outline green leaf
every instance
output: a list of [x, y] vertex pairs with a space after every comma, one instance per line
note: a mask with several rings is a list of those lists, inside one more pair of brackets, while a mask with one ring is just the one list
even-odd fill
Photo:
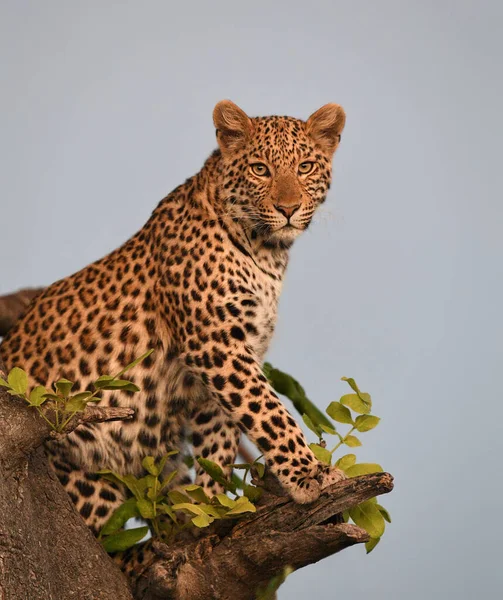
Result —
[[248, 463], [231, 463], [233, 464], [229, 464], [228, 466], [234, 469], [244, 470], [245, 469], [249, 470], [251, 468], [252, 464]]
[[374, 463], [360, 463], [352, 466], [345, 470], [347, 477], [354, 477], [383, 471], [382, 467], [378, 464]]
[[160, 473], [160, 471], [157, 465], [156, 464], [154, 457], [150, 456], [146, 456], [142, 461], [142, 465], [145, 470], [152, 475], [157, 477]]
[[215, 518], [215, 516], [219, 517], [218, 512], [212, 507], [208, 505], [203, 506], [197, 505], [191, 503], [184, 502], [186, 503], [173, 504], [172, 509], [176, 511], [180, 510], [190, 514], [191, 513], [198, 516], [203, 516], [207, 518], [209, 525]]
[[321, 438], [323, 432], [321, 428], [313, 423], [311, 419], [307, 414], [302, 414], [302, 418], [305, 424], [317, 437]]
[[344, 438], [344, 444], [345, 444], [350, 447], [357, 447], [362, 445], [361, 442], [356, 436], [352, 435], [346, 435]]
[[103, 470], [97, 471], [97, 473], [107, 479], [116, 483], [121, 483], [125, 485], [133, 494], [137, 499], [141, 499], [143, 496], [142, 490], [139, 484], [139, 480], [134, 476], [130, 474], [126, 475], [121, 475], [110, 470], [105, 469]]
[[112, 534], [122, 528], [129, 519], [141, 517], [137, 507], [135, 498], [130, 498], [114, 511], [101, 530], [100, 535], [101, 536]]
[[346, 381], [350, 386], [356, 393], [360, 399], [364, 404], [368, 404], [369, 408], [366, 412], [370, 412], [370, 410], [372, 403], [370, 395], [367, 393], [361, 392], [354, 379], [350, 378], [342, 377], [341, 380]]
[[201, 528], [208, 527], [213, 521], [209, 515], [203, 514], [201, 514], [196, 516], [191, 519], [192, 522], [196, 527]]
[[236, 489], [235, 484], [230, 481], [226, 478], [224, 473], [220, 466], [212, 461], [198, 456], [197, 460], [199, 464], [204, 471], [210, 475], [214, 481], [222, 485], [228, 490], [235, 493]]
[[71, 396], [65, 404], [65, 412], [70, 413], [75, 412], [79, 412], [84, 411], [88, 403], [98, 401], [101, 399], [96, 397], [91, 398], [92, 392], [88, 391], [84, 391], [74, 395], [75, 396]]
[[237, 473], [233, 471], [231, 474], [231, 480], [236, 489], [242, 489], [243, 487], [243, 479], [237, 475]]
[[46, 400], [45, 394], [48, 392], [44, 386], [36, 386], [31, 390], [29, 397], [29, 404], [32, 406], [39, 406], [43, 404]]
[[74, 385], [75, 384], [67, 379], [63, 378], [62, 378], [55, 383], [55, 388], [60, 395], [64, 398], [67, 398], [70, 392]]
[[170, 457], [179, 454], [179, 450], [172, 450], [163, 455], [158, 464], [159, 476], [163, 473], [165, 466], [167, 462]]
[[92, 396], [92, 392], [87, 390], [82, 392], [81, 392], [74, 395], [69, 399], [71, 399], [79, 401], [86, 400]]
[[252, 485], [245, 485], [244, 490], [243, 488], [243, 493], [250, 501], [254, 503], [258, 501], [262, 495], [264, 491], [260, 488], [256, 487]]
[[304, 390], [297, 380], [288, 374], [271, 366], [268, 370], [267, 376], [276, 391], [292, 399], [305, 396], [305, 392]]
[[226, 507], [229, 508], [233, 508], [236, 502], [236, 501], [230, 498], [224, 494], [220, 493], [215, 496], [215, 497], [221, 505]]
[[175, 470], [171, 472], [170, 472], [162, 482], [160, 488], [161, 490], [168, 486], [176, 476], [178, 472], [179, 471]]
[[218, 519], [222, 518], [222, 513], [226, 511], [224, 508], [218, 505], [210, 504], [199, 504], [195, 506], [197, 506], [205, 513], [209, 515], [214, 518]]
[[319, 424], [319, 427], [326, 433], [330, 434], [331, 435], [335, 435], [336, 433], [336, 428], [331, 426], [329, 427], [324, 424]]
[[119, 372], [115, 377], [119, 377], [136, 366], [144, 360], [154, 352], [154, 349], [149, 349], [149, 350], [139, 357], [130, 363]]
[[102, 545], [106, 552], [111, 553], [122, 551], [124, 551], [133, 546], [144, 538], [149, 531], [148, 526], [125, 530], [106, 537], [101, 541]]
[[265, 466], [263, 463], [257, 462], [252, 463], [252, 467], [256, 472], [259, 479], [263, 479], [265, 472]]
[[251, 503], [247, 497], [242, 496], [236, 500], [233, 508], [228, 512], [226, 516], [231, 516], [248, 512], [252, 512], [252, 513], [256, 512], [256, 507]]
[[112, 376], [108, 375], [102, 375], [95, 381], [93, 385], [98, 389], [102, 389], [102, 387], [114, 379]]
[[174, 523], [178, 523], [178, 520], [174, 512], [171, 507], [167, 504], [163, 503], [158, 506], [158, 507], [160, 511], [168, 515]]
[[173, 505], [178, 504], [184, 503], [188, 503], [190, 500], [188, 496], [184, 494], [177, 490], [172, 490], [168, 492], [168, 496]]
[[43, 395], [43, 396], [46, 400], [49, 399], [56, 401], [59, 401], [60, 399], [61, 398], [57, 395], [51, 392], [48, 392]]
[[[279, 393], [289, 398], [300, 415], [306, 414], [314, 425], [319, 426], [324, 425], [330, 428], [334, 426], [330, 421], [306, 395], [305, 391], [298, 381], [286, 373], [274, 368], [268, 363], [264, 363], [264, 372], [273, 388]], [[321, 435], [317, 433], [318, 437]]]
[[151, 500], [144, 498], [137, 500], [137, 506], [139, 511], [142, 518], [147, 519], [154, 519], [156, 516], [156, 514], [153, 503]]
[[77, 394], [77, 395], [70, 398], [65, 404], [65, 412], [69, 413], [76, 412], [84, 411], [88, 403], [87, 396], [81, 394]]
[[380, 512], [385, 520], [386, 521], [389, 523], [391, 523], [391, 518], [389, 513], [382, 505], [378, 504], [377, 503], [377, 507]]
[[367, 531], [372, 538], [378, 538], [382, 536], [385, 529], [385, 524], [384, 519], [376, 505], [367, 501], [359, 505], [350, 509], [349, 512], [351, 518], [357, 526], [361, 527]]
[[[145, 457], [142, 462], [144, 469], [152, 475], [157, 477], [162, 474], [168, 458], [179, 453], [179, 450], [174, 450], [164, 454], [157, 465], [154, 457], [150, 456]], [[162, 484], [165, 485], [165, 483]]]
[[23, 396], [27, 392], [28, 384], [28, 376], [26, 372], [22, 369], [18, 367], [14, 367], [8, 374], [8, 384], [13, 391], [17, 394]]
[[370, 540], [365, 543], [366, 552], [367, 554], [371, 552], [377, 545], [380, 541], [381, 538], [375, 538], [371, 537]]
[[263, 373], [265, 376], [265, 377], [269, 379], [270, 373], [272, 371], [273, 367], [271, 363], [267, 362], [265, 362], [262, 367]]
[[361, 395], [361, 393], [354, 379], [352, 378], [342, 377], [341, 379], [342, 381], [346, 381], [353, 390], [359, 395]]
[[372, 415], [365, 414], [357, 417], [355, 423], [356, 429], [360, 432], [364, 432], [369, 431], [376, 427], [380, 421], [380, 418]]
[[110, 470], [104, 469], [102, 470], [96, 471], [96, 473], [105, 479], [114, 483], [121, 485], [124, 483], [122, 477], [116, 474]]
[[191, 484], [183, 487], [184, 491], [194, 500], [201, 503], [206, 504], [210, 502], [210, 498], [206, 495], [202, 487], [194, 484]]
[[[347, 394], [340, 397], [340, 402], [344, 405], [348, 407], [355, 412], [360, 414], [364, 414], [370, 412], [371, 406], [370, 395], [366, 394], [361, 394], [361, 397], [357, 394]], [[365, 397], [365, 400], [361, 399]]]
[[350, 467], [354, 465], [356, 461], [356, 455], [354, 454], [348, 454], [343, 456], [336, 461], [335, 466], [339, 467], [341, 470], [345, 471]]
[[1, 387], [5, 387], [10, 388], [10, 386], [8, 382], [2, 378], [0, 376], [0, 385]]
[[330, 451], [315, 443], [310, 443], [309, 447], [318, 460], [325, 464], [330, 465], [332, 457]]
[[339, 402], [331, 402], [326, 410], [327, 414], [331, 417], [336, 421], [340, 423], [353, 424], [353, 421], [350, 410]]
[[117, 380], [113, 380], [105, 381], [100, 383], [96, 382], [95, 386], [102, 390], [120, 390], [132, 392], [136, 393], [140, 391], [140, 388], [131, 382], [127, 380]]

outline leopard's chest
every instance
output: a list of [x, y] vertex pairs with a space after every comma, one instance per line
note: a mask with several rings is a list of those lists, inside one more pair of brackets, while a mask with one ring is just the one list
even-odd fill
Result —
[[243, 315], [244, 326], [248, 333], [248, 339], [259, 358], [263, 359], [273, 336], [277, 319], [278, 304], [281, 287], [281, 282], [276, 280], [271, 279], [269, 275], [258, 272], [255, 276], [252, 287], [253, 295], [251, 299], [250, 306], [245, 308]]

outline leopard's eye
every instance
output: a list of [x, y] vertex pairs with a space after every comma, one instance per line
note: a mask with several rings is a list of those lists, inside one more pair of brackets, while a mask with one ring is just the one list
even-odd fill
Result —
[[252, 173], [260, 177], [266, 177], [270, 175], [269, 169], [268, 168], [265, 164], [261, 163], [255, 163], [250, 166]]
[[308, 174], [313, 170], [315, 163], [310, 161], [306, 161], [299, 164], [298, 171], [298, 173], [304, 175]]

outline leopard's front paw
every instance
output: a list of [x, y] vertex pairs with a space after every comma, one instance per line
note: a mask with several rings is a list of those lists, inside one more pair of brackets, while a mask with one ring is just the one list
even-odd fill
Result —
[[317, 479], [320, 483], [321, 490], [331, 485], [347, 478], [344, 472], [340, 469], [334, 466], [322, 465], [318, 474]]
[[318, 463], [310, 474], [303, 477], [280, 478], [280, 482], [289, 495], [296, 503], [305, 504], [313, 502], [318, 499], [322, 490], [323, 489], [346, 478], [345, 472], [334, 466], [330, 466]]
[[316, 501], [320, 495], [321, 489], [319, 481], [312, 477], [305, 477], [299, 479], [293, 484], [290, 482], [286, 488], [289, 495], [296, 503], [302, 504], [306, 504]]

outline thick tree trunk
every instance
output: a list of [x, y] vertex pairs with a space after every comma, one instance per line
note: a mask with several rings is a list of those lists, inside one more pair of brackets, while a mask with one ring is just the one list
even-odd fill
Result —
[[[274, 480], [265, 479], [266, 490], [256, 513], [237, 521], [217, 522], [215, 528], [203, 531], [198, 539], [175, 543], [169, 546], [156, 541], [152, 544], [158, 555], [134, 581], [128, 582], [113, 561], [107, 556], [89, 530], [47, 464], [42, 444], [51, 434], [46, 422], [22, 400], [12, 397], [0, 388], [0, 600], [110, 600], [239, 600], [254, 600], [257, 589], [288, 566], [298, 569], [367, 539], [365, 531], [353, 525], [341, 523], [340, 513], [370, 498], [390, 491], [393, 486], [391, 476], [382, 472], [344, 481], [326, 489], [317, 501], [309, 505], [297, 505], [283, 495]], [[26, 294], [22, 292], [0, 298], [0, 335], [9, 329], [24, 309]], [[132, 415], [129, 409], [90, 407], [68, 425], [67, 433], [84, 421], [98, 422], [111, 419], [126, 419]]]
[[101, 548], [74, 507], [70, 499], [49, 467], [41, 443], [50, 435], [48, 427], [35, 410], [27, 406], [25, 402], [2, 391], [0, 395], [0, 599], [5, 600], [66, 600], [72, 598], [90, 600], [133, 600], [127, 581]]

